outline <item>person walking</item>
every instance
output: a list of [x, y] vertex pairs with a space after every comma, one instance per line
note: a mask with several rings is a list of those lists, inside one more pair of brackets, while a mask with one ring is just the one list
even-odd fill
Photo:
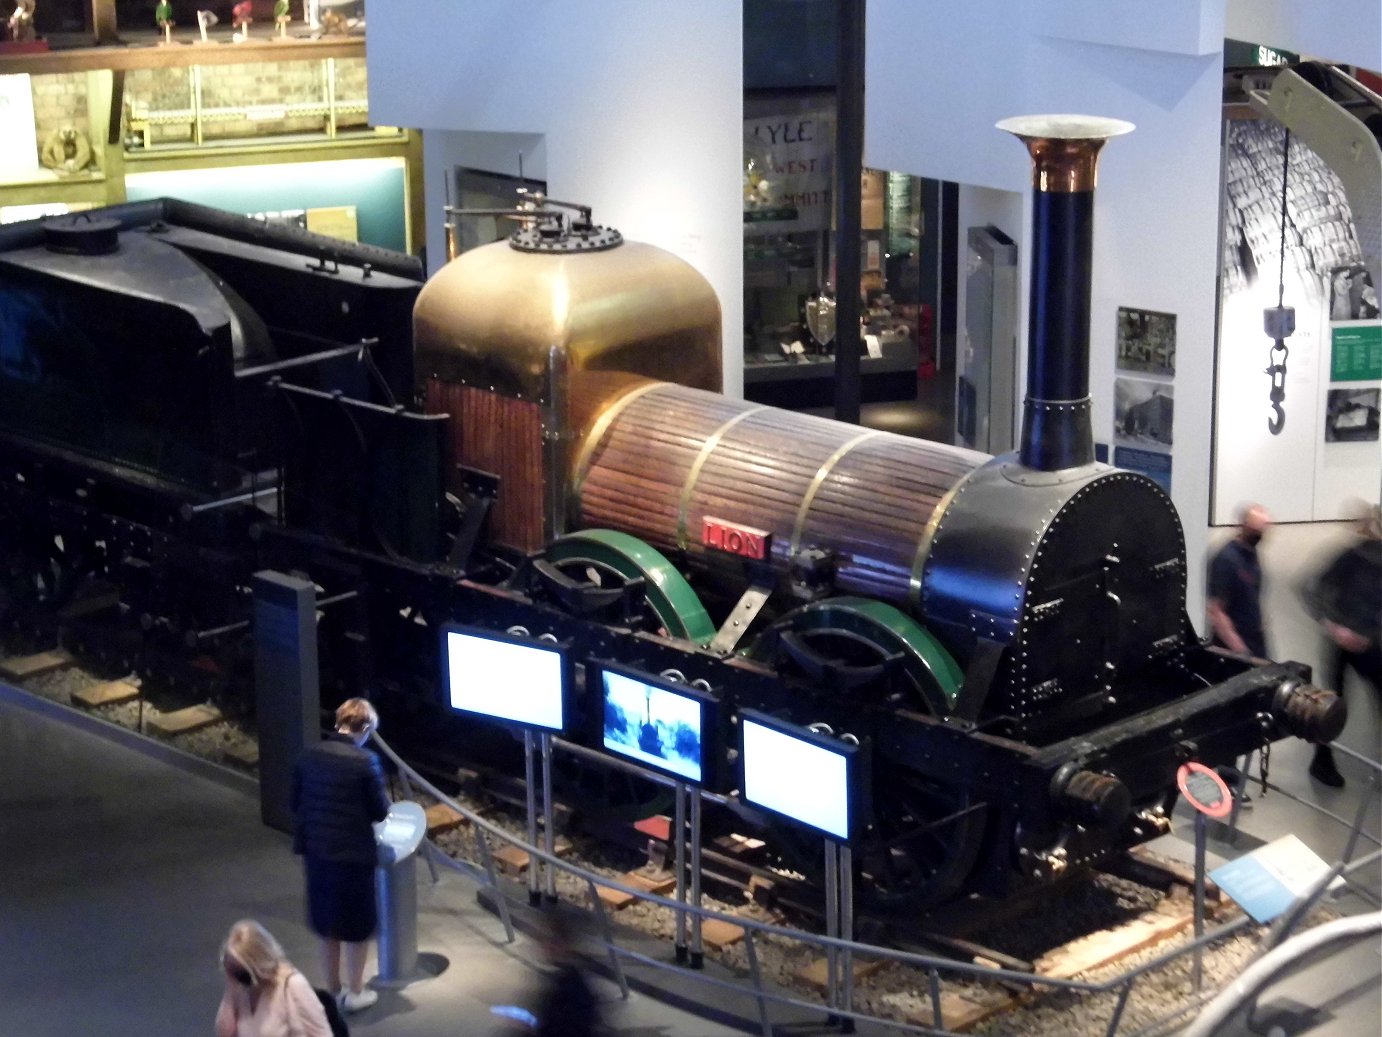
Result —
[[[304, 857], [309, 925], [320, 939], [321, 964], [327, 988], [346, 1012], [359, 1012], [378, 1002], [378, 993], [364, 986], [363, 978], [370, 943], [378, 926], [373, 877], [378, 855], [372, 824], [384, 820], [389, 808], [382, 768], [376, 756], [362, 747], [379, 724], [376, 710], [366, 699], [352, 697], [336, 709], [334, 734], [304, 752], [295, 769], [290, 802], [295, 816], [294, 851]], [[342, 986], [340, 970], [344, 945], [347, 987]]]
[[1261, 607], [1262, 575], [1257, 548], [1271, 524], [1271, 517], [1265, 508], [1257, 504], [1250, 504], [1241, 509], [1238, 534], [1215, 555], [1210, 565], [1207, 610], [1213, 643], [1234, 652], [1264, 659], [1270, 658]]
[[[1347, 672], [1350, 668], [1370, 687], [1382, 707], [1382, 507], [1368, 504], [1355, 525], [1354, 538], [1304, 587], [1302, 595], [1306, 609], [1319, 625], [1324, 637], [1322, 673], [1325, 686], [1343, 695]], [[1345, 784], [1328, 745], [1317, 745], [1309, 770], [1311, 777], [1330, 788], [1342, 788]]]
[[332, 1032], [322, 1004], [308, 981], [287, 959], [281, 946], [263, 926], [252, 920], [241, 920], [233, 926], [221, 949], [221, 966], [225, 980], [225, 989], [215, 1017], [215, 1037], [331, 1037]]
[[544, 912], [540, 937], [542, 951], [549, 968], [534, 1008], [533, 1031], [536, 1037], [590, 1037], [599, 1032], [600, 1016], [598, 1003], [580, 965], [574, 920], [560, 910], [552, 909]]

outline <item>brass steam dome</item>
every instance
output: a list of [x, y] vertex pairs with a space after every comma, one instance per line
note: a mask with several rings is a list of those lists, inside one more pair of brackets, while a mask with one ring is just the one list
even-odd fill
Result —
[[720, 305], [709, 283], [690, 264], [655, 246], [624, 241], [617, 231], [590, 224], [587, 210], [570, 225], [545, 212], [507, 241], [472, 249], [450, 262], [424, 286], [414, 309], [415, 366], [428, 411], [451, 416], [452, 459], [461, 466], [499, 476], [500, 492], [489, 525], [496, 543], [527, 551], [538, 549], [566, 530], [573, 469], [588, 433], [635, 384], [666, 381], [719, 393], [722, 389]]
[[554, 234], [530, 228], [505, 241], [473, 249], [453, 260], [427, 283], [418, 300], [414, 315], [417, 370], [421, 376], [549, 405], [565, 395], [574, 403], [582, 376], [588, 372], [620, 372], [717, 391], [722, 390], [720, 308], [710, 283], [685, 261], [655, 246], [622, 240], [617, 234], [595, 226], [583, 232], [580, 226]]

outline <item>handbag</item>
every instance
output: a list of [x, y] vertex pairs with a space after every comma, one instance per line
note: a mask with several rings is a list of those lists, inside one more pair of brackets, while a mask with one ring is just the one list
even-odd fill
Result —
[[314, 988], [314, 991], [322, 1005], [333, 1037], [349, 1037], [349, 1029], [343, 1014], [335, 997], [325, 990], [320, 988]]
[[[313, 991], [321, 1005], [330, 1030], [333, 1037], [349, 1037], [349, 1028], [342, 1013], [335, 997], [325, 989], [312, 987]], [[294, 1019], [294, 1024], [300, 1032], [301, 1028], [298, 1020]], [[302, 975], [299, 971], [296, 975]]]

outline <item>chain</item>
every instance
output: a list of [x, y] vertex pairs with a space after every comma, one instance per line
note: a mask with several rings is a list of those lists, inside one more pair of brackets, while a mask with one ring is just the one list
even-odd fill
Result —
[[1280, 224], [1279, 271], [1279, 283], [1278, 308], [1282, 305], [1284, 298], [1284, 269], [1286, 246], [1287, 203], [1291, 134], [1288, 128], [1284, 135], [1283, 166], [1281, 196]]
[[1260, 788], [1260, 797], [1264, 797], [1267, 793], [1271, 750], [1271, 741], [1264, 739], [1259, 755], [1259, 772], [1258, 777]]
[[[1284, 140], [1280, 219], [1278, 297], [1276, 312], [1277, 324], [1269, 324], [1268, 332], [1274, 342], [1269, 352], [1269, 364], [1265, 371], [1270, 378], [1269, 400], [1272, 412], [1267, 423], [1271, 435], [1279, 435], [1284, 428], [1285, 420], [1284, 404], [1287, 368], [1286, 363], [1289, 352], [1283, 338], [1291, 333], [1291, 329], [1284, 328], [1279, 323], [1283, 316], [1287, 213], [1291, 132], [1287, 129]], [[1292, 318], [1291, 328], [1295, 325]]]

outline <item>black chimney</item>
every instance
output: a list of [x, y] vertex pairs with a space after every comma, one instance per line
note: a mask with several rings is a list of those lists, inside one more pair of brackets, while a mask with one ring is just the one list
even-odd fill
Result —
[[1094, 461], [1089, 392], [1089, 331], [1093, 206], [1098, 154], [1105, 140], [1132, 131], [1133, 124], [1120, 120], [1078, 115], [1041, 115], [1009, 118], [996, 126], [1021, 138], [1032, 155], [1034, 195], [1027, 385], [1020, 446], [1020, 461], [1030, 468], [1051, 471], [1087, 464]]

